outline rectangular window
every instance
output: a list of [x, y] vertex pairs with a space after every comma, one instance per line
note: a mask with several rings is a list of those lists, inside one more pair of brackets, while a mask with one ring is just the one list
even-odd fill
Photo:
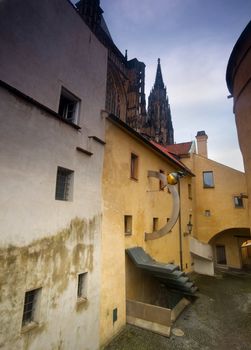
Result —
[[204, 215], [207, 217], [210, 217], [211, 215], [211, 211], [208, 209], [204, 211]]
[[77, 297], [81, 299], [87, 299], [87, 277], [88, 273], [86, 272], [78, 275], [78, 282]]
[[62, 88], [60, 98], [58, 114], [63, 118], [71, 122], [76, 124], [78, 121], [78, 117], [80, 104], [80, 100], [68, 91], [66, 89]]
[[217, 245], [216, 248], [216, 258], [217, 264], [227, 265], [225, 264], [227, 264], [226, 257], [225, 246], [221, 245]]
[[155, 217], [154, 219], [153, 217], [153, 231], [157, 231], [158, 229], [158, 223], [159, 219]]
[[244, 208], [243, 198], [240, 196], [234, 196], [234, 204], [235, 208]]
[[137, 180], [138, 178], [138, 156], [133, 153], [131, 153], [131, 157], [130, 172], [130, 177], [133, 179]]
[[192, 199], [192, 185], [190, 184], [188, 184], [188, 198], [191, 199]]
[[204, 171], [203, 174], [203, 184], [204, 188], [212, 188], [214, 187], [214, 183], [213, 172], [211, 171]]
[[[164, 185], [162, 181], [160, 179], [159, 184], [159, 189], [160, 191], [164, 191]], [[165, 174], [165, 172], [164, 171], [160, 169], [159, 171], [161, 174]]]
[[73, 176], [74, 172], [71, 170], [60, 167], [58, 167], [57, 170], [56, 186], [55, 199], [58, 200], [62, 200], [67, 201], [72, 200], [73, 196]]
[[22, 323], [22, 327], [26, 326], [27, 325], [32, 322], [38, 322], [38, 311], [40, 300], [41, 292], [41, 288], [40, 288], [29, 291], [28, 290], [25, 294], [24, 305]]
[[124, 231], [126, 235], [131, 235], [132, 233], [132, 216], [130, 215], [125, 215], [124, 218]]

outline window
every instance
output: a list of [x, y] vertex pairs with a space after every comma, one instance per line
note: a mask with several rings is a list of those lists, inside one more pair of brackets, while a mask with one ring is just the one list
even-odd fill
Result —
[[58, 167], [57, 170], [56, 188], [55, 197], [56, 200], [62, 200], [67, 201], [72, 200], [73, 196], [73, 173], [75, 173], [71, 170], [60, 167]]
[[204, 211], [204, 215], [207, 217], [210, 217], [211, 215], [211, 211], [208, 209]]
[[188, 198], [191, 199], [192, 199], [192, 185], [190, 184], [188, 184]]
[[80, 100], [65, 89], [63, 87], [61, 91], [58, 114], [63, 118], [71, 122], [76, 124], [78, 120], [79, 109], [80, 105]]
[[[160, 179], [159, 184], [159, 189], [160, 191], [164, 191], [164, 185], [162, 181]], [[160, 169], [159, 171], [161, 174], [165, 174], [165, 172], [164, 171]]]
[[118, 315], [116, 314], [118, 314], [117, 309], [116, 307], [114, 310], [113, 308], [113, 322], [114, 324], [117, 320], [118, 319]]
[[37, 289], [31, 290], [25, 293], [24, 305], [22, 323], [22, 327], [23, 327], [27, 325], [32, 322], [37, 322], [38, 320], [38, 312], [40, 299], [41, 293], [41, 288]]
[[138, 178], [138, 156], [132, 153], [131, 154], [131, 162], [130, 177], [133, 179], [137, 180]]
[[204, 188], [212, 188], [214, 187], [214, 183], [213, 172], [211, 171], [206, 171], [204, 172], [203, 173], [203, 184]]
[[153, 218], [153, 231], [157, 231], [158, 229], [158, 218], [154, 217], [156, 218]]
[[244, 208], [243, 198], [240, 196], [234, 196], [234, 204], [235, 208]]
[[225, 264], [227, 264], [226, 257], [225, 246], [221, 245], [217, 245], [216, 248], [216, 258], [217, 264], [227, 265]]
[[124, 230], [126, 235], [131, 235], [132, 233], [132, 216], [130, 215], [125, 215], [124, 218]]
[[87, 299], [87, 272], [86, 272], [78, 275], [78, 284], [77, 295], [78, 299]]

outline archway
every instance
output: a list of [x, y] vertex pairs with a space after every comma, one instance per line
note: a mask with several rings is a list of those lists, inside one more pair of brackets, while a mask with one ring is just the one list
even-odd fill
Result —
[[[251, 241], [250, 232], [250, 228], [229, 228], [218, 233], [210, 239], [209, 243], [212, 247], [213, 251], [214, 263], [216, 267], [230, 269], [228, 268], [237, 269], [241, 269], [249, 263], [248, 255], [250, 251], [250, 262], [251, 260], [251, 248], [248, 249], [249, 245], [245, 248], [243, 247], [244, 242]], [[251, 242], [250, 246], [251, 247]]]

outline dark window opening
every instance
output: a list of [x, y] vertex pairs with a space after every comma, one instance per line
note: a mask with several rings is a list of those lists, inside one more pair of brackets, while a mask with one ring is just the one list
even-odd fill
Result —
[[154, 218], [153, 219], [153, 231], [157, 231], [158, 229], [158, 223], [159, 219], [156, 217]]
[[36, 289], [29, 291], [26, 292], [25, 295], [24, 305], [22, 322], [22, 326], [25, 326], [30, 323], [34, 321], [36, 321], [35, 316], [36, 310], [38, 306], [38, 300], [41, 290], [41, 288], [37, 289]]
[[72, 200], [73, 177], [73, 172], [74, 171], [60, 167], [58, 167], [57, 171], [56, 188], [55, 199], [58, 200], [62, 200], [67, 201]]
[[[159, 184], [159, 189], [160, 191], [164, 191], [164, 185], [162, 181], [160, 179]], [[159, 171], [161, 174], [165, 174], [165, 172], [164, 171], [160, 169]]]
[[124, 218], [124, 231], [126, 235], [131, 235], [132, 233], [132, 216], [130, 215], [125, 215]]
[[138, 178], [138, 156], [132, 153], [131, 154], [131, 161], [130, 176], [131, 178], [137, 180]]
[[235, 208], [242, 208], [244, 207], [243, 198], [240, 196], [234, 196], [234, 204]]
[[78, 285], [77, 294], [78, 298], [87, 299], [87, 272], [86, 272], [78, 275]]
[[78, 99], [69, 92], [66, 90], [62, 88], [60, 99], [59, 106], [58, 114], [63, 118], [73, 123], [77, 123], [78, 116], [79, 110], [80, 100]]
[[218, 264], [226, 265], [227, 264], [226, 257], [225, 246], [221, 245], [217, 245], [216, 248], [216, 260]]

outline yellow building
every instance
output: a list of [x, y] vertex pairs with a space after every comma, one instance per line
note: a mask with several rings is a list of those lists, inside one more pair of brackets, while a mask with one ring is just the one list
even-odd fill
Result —
[[168, 150], [182, 159], [183, 163], [189, 167], [195, 175], [192, 179], [193, 213], [194, 220], [193, 235], [193, 239], [191, 239], [191, 253], [193, 254], [194, 266], [195, 271], [210, 274], [214, 274], [214, 267], [233, 268], [239, 269], [248, 263], [245, 253], [241, 246], [250, 236], [248, 220], [247, 188], [245, 178], [245, 174], [241, 172], [207, 158], [207, 136], [204, 131], [199, 131], [196, 137], [197, 141], [198, 154], [195, 151], [195, 146], [192, 142], [188, 143], [171, 145], [167, 147]]
[[[126, 299], [163, 306], [162, 300], [168, 294], [162, 283], [150, 275], [151, 271], [145, 272], [136, 267], [124, 250], [135, 247], [140, 247], [142, 254], [149, 254], [151, 258], [163, 263], [182, 266], [183, 270], [187, 272], [192, 270], [189, 248], [189, 239], [187, 231], [187, 224], [192, 222], [192, 201], [188, 191], [193, 174], [178, 160], [167, 152], [162, 151], [160, 147], [144, 138], [116, 117], [110, 115], [106, 122], [106, 140], [103, 179], [103, 209], [102, 244], [101, 318], [101, 344], [105, 343], [125, 325], [126, 319]], [[172, 195], [168, 192], [166, 188], [162, 190], [160, 181], [153, 177], [149, 176], [149, 171], [155, 171], [167, 174], [174, 172], [181, 171], [187, 175], [179, 181], [180, 200], [181, 214], [171, 232], [155, 240], [149, 240], [145, 234], [155, 231], [166, 224], [171, 215], [173, 203]]]

